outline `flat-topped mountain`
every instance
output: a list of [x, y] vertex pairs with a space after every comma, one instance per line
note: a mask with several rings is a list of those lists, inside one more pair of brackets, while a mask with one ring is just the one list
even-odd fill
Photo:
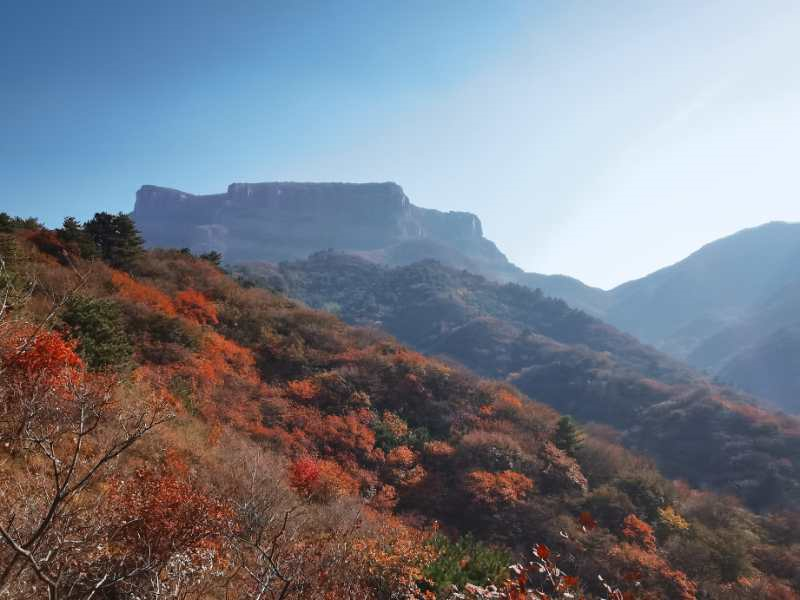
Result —
[[393, 265], [410, 263], [421, 258], [435, 257], [448, 264], [481, 272], [518, 271], [490, 241], [483, 237], [481, 222], [476, 215], [464, 212], [446, 212], [414, 206], [396, 183], [312, 183], [272, 182], [268, 183], [234, 183], [222, 194], [196, 195], [173, 189], [145, 185], [137, 193], [133, 216], [149, 245], [165, 247], [187, 247], [196, 252], [215, 250], [223, 253], [227, 261], [264, 260], [275, 261], [304, 258], [314, 252], [327, 248], [356, 253], [371, 261]]
[[358, 257], [372, 264], [396, 267], [432, 258], [449, 267], [466, 270], [500, 283], [514, 282], [544, 292], [609, 323], [651, 345], [793, 413], [800, 411], [800, 382], [795, 372], [800, 360], [800, 321], [796, 308], [800, 291], [800, 224], [772, 223], [743, 231], [708, 244], [680, 262], [608, 291], [590, 287], [569, 276], [527, 273], [510, 262], [491, 240], [485, 239], [478, 216], [464, 212], [444, 212], [415, 206], [396, 183], [272, 183], [232, 183], [224, 194], [198, 195], [147, 184], [138, 191], [133, 215], [149, 246], [189, 248], [196, 253], [218, 250], [229, 264], [302, 260], [321, 250], [333, 250]]

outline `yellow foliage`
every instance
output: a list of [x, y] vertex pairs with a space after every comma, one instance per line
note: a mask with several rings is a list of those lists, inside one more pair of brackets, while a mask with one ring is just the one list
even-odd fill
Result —
[[658, 511], [661, 522], [671, 529], [682, 531], [685, 531], [689, 529], [689, 523], [678, 513], [677, 513], [673, 507], [670, 506], [658, 509]]

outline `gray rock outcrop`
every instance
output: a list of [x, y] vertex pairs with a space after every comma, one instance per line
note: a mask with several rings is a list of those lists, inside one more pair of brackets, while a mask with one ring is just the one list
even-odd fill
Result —
[[186, 247], [195, 252], [220, 251], [228, 262], [261, 261], [278, 261], [304, 258], [319, 250], [332, 249], [355, 253], [378, 262], [389, 264], [405, 264], [423, 257], [438, 258], [447, 264], [480, 272], [517, 271], [493, 243], [484, 238], [480, 221], [474, 214], [463, 212], [444, 212], [414, 206], [396, 183], [371, 183], [365, 184], [272, 182], [268, 183], [232, 183], [223, 194], [196, 195], [173, 189], [146, 185], [137, 192], [133, 217], [150, 247]]

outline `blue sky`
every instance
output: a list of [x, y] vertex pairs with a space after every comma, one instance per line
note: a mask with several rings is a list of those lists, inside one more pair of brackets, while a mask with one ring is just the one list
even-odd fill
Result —
[[709, 240], [770, 220], [800, 220], [800, 5], [795, 2], [466, 2], [325, 2], [89, 0], [14, 0], [2, 3], [0, 25], [0, 173], [5, 191], [0, 211], [39, 216], [54, 226], [68, 213], [84, 219], [98, 210], [131, 210], [136, 189], [146, 182], [201, 193], [220, 191], [232, 181], [398, 181], [418, 206], [477, 212], [487, 234], [519, 265], [530, 271], [570, 274], [605, 288], [674, 262]]

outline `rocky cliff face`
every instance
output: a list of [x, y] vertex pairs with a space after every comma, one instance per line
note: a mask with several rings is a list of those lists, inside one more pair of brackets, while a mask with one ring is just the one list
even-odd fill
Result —
[[324, 249], [336, 249], [355, 253], [379, 262], [402, 264], [413, 261], [420, 255], [440, 257], [450, 265], [479, 271], [516, 270], [494, 244], [483, 237], [480, 220], [473, 214], [461, 212], [445, 212], [417, 207], [411, 203], [399, 185], [392, 183], [351, 184], [345, 183], [275, 183], [233, 183], [224, 194], [196, 195], [172, 189], [146, 185], [137, 192], [133, 215], [149, 246], [187, 247], [196, 252], [220, 251], [228, 262], [261, 260], [274, 261], [305, 258], [312, 253]]

